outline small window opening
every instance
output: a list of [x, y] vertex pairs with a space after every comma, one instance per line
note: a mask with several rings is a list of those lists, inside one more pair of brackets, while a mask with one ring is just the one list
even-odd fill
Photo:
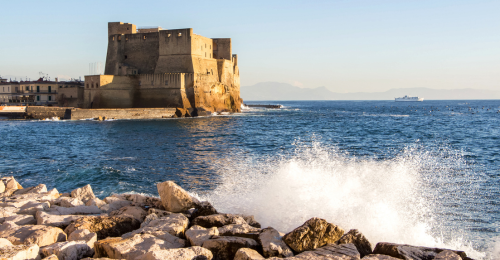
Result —
[[96, 83], [96, 88], [100, 87], [99, 86], [99, 83]]
[[121, 39], [121, 36], [118, 36], [118, 41], [122, 40]]
[[144, 41], [146, 38], [145, 34], [143, 37]]
[[182, 35], [182, 33], [178, 33], [178, 37], [181, 37]]
[[124, 58], [127, 59], [127, 55], [125, 55]]
[[115, 39], [114, 35], [112, 38], [112, 41], [116, 40]]
[[165, 83], [165, 85], [168, 85], [168, 80], [166, 80]]
[[89, 88], [89, 84], [87, 82], [86, 86], [87, 84], [87, 88]]
[[141, 86], [142, 85], [142, 81], [139, 81], [139, 85]]

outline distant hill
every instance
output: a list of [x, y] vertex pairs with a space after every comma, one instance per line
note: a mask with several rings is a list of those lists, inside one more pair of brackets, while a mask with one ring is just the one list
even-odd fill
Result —
[[397, 97], [401, 97], [405, 95], [422, 97], [428, 100], [445, 100], [449, 99], [460, 100], [485, 99], [500, 99], [500, 91], [485, 90], [469, 89], [454, 89], [450, 90], [440, 89], [418, 88], [391, 89], [384, 92], [366, 92], [344, 93], [336, 93], [329, 90], [325, 87], [309, 88], [299, 88], [286, 83], [270, 82], [264, 82], [249, 86], [242, 86], [240, 91], [243, 100], [391, 100]]

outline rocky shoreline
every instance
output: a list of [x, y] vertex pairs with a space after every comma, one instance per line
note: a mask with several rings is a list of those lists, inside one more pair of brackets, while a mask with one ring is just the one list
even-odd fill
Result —
[[288, 259], [293, 260], [326, 259], [351, 260], [361, 259], [370, 260], [411, 259], [418, 260], [466, 260], [471, 259], [462, 251], [380, 242], [373, 246], [360, 231], [353, 229], [346, 232], [340, 227], [319, 218], [310, 219], [286, 235], [271, 227], [263, 227], [251, 216], [219, 213], [209, 202], [200, 202], [191, 196], [174, 182], [168, 181], [157, 184], [160, 198], [149, 197], [137, 194], [116, 194], [101, 200], [94, 195], [90, 185], [76, 189], [69, 193], [60, 194], [55, 188], [48, 191], [44, 183], [34, 187], [24, 188], [12, 177], [2, 177], [0, 183], [0, 259], [43, 259], [48, 260], [107, 259], [152, 260], [162, 259], [193, 260], [213, 259], [218, 260]]

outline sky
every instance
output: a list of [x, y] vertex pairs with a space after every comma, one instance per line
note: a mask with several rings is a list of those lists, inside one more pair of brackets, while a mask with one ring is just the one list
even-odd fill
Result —
[[212, 38], [232, 38], [233, 53], [237, 54], [242, 86], [249, 86], [261, 82], [281, 82], [304, 88], [325, 87], [334, 92], [375, 92], [398, 88], [424, 87], [438, 89], [455, 89], [470, 88], [492, 90], [500, 90], [500, 0], [394, 0], [266, 1], [93, 1], [17, 1], [3, 1], [0, 19], [2, 34], [0, 42], [0, 76], [6, 78], [38, 78], [40, 72], [62, 79], [79, 78], [89, 74], [89, 63], [105, 64], [107, 45], [107, 23], [119, 21], [135, 24], [139, 27], [160, 26], [165, 29], [193, 28], [195, 33]]

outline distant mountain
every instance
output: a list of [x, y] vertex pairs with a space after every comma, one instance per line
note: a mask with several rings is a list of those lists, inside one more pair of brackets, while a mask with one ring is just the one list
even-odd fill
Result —
[[367, 92], [345, 93], [336, 93], [329, 90], [325, 87], [310, 88], [299, 88], [286, 83], [270, 82], [264, 82], [249, 86], [242, 86], [240, 90], [243, 100], [392, 100], [396, 97], [401, 97], [405, 95], [422, 97], [427, 100], [445, 100], [449, 99], [460, 100], [485, 99], [500, 99], [500, 91], [469, 89], [454, 89], [450, 90], [440, 89], [418, 88], [411, 88], [393, 89], [383, 92]]

